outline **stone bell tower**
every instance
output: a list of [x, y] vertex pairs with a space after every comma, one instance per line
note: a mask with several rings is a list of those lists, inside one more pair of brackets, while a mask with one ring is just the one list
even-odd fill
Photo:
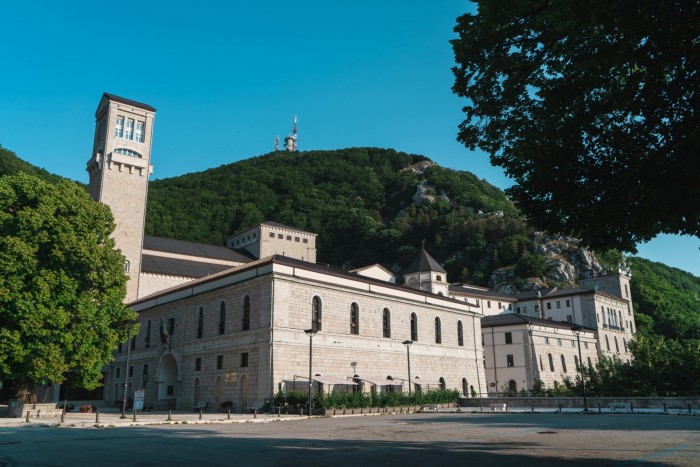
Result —
[[96, 112], [96, 125], [92, 156], [86, 165], [89, 176], [89, 191], [93, 199], [110, 206], [116, 225], [114, 236], [116, 246], [125, 257], [124, 269], [128, 276], [126, 302], [130, 302], [138, 298], [139, 274], [140, 276], [148, 186], [148, 180], [153, 168], [150, 162], [153, 124], [156, 110], [152, 106], [109, 94], [104, 92]]

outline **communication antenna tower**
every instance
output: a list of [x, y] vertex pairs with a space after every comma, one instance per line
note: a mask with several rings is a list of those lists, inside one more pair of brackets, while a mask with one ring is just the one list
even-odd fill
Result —
[[293, 151], [295, 152], [298, 150], [297, 145], [297, 137], [298, 139], [297, 130], [297, 116], [295, 113], [294, 117], [293, 136]]
[[275, 152], [279, 151], [279, 142], [280, 140], [279, 135], [277, 135], [274, 140], [274, 150]]

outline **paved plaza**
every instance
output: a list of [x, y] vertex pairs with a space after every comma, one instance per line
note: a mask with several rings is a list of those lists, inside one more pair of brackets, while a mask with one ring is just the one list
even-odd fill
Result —
[[174, 414], [172, 423], [162, 425], [163, 413], [140, 418], [135, 426], [131, 420], [119, 421], [118, 413], [102, 414], [100, 428], [93, 427], [95, 414], [67, 414], [67, 423], [59, 427], [46, 424], [3, 420], [0, 429], [0, 466], [136, 465], [141, 466], [176, 465], [302, 465], [306, 466], [369, 465], [529, 465], [700, 465], [700, 417], [691, 415], [634, 414], [526, 413], [427, 413], [338, 417], [334, 418], [260, 415], [256, 418], [251, 415], [216, 415], [220, 420], [200, 419], [197, 414]]

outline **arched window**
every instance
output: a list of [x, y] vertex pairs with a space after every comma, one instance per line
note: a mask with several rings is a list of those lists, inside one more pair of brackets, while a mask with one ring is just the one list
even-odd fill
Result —
[[561, 357], [561, 361], [562, 367], [563, 372], [566, 373], [567, 371], [566, 363], [565, 358], [565, 357], [562, 353]]
[[417, 341], [418, 339], [417, 324], [417, 317], [415, 313], [412, 313], [410, 322], [411, 338], [412, 341]]
[[606, 334], [605, 338], [607, 351], [610, 351], [610, 346], [608, 337]]
[[624, 284], [625, 298], [629, 297], [627, 284]]
[[616, 351], [618, 353], [620, 352], [617, 338], [615, 335], [614, 340]]
[[508, 386], [509, 392], [516, 393], [517, 391], [517, 385], [515, 381], [516, 380], [510, 380], [508, 384]]
[[464, 397], [468, 397], [469, 395], [468, 383], [466, 378], [462, 378], [462, 394]]
[[439, 385], [440, 389], [446, 389], [446, 383], [444, 378], [442, 377], [440, 377], [439, 380]]
[[246, 295], [244, 299], [243, 313], [242, 322], [242, 330], [249, 330], [250, 328], [250, 297]]
[[146, 324], [145, 346], [145, 348], [149, 348], [150, 346], [151, 326], [151, 322], [149, 319]]
[[350, 333], [357, 335], [359, 334], [359, 307], [356, 303], [352, 303], [350, 313]]
[[388, 338], [392, 337], [391, 336], [391, 325], [390, 312], [388, 308], [384, 308], [383, 313], [382, 319], [383, 327], [383, 337]]
[[125, 273], [129, 273], [130, 271], [130, 262], [129, 260], [125, 260], [124, 263], [124, 271]]
[[312, 319], [311, 328], [316, 331], [321, 331], [322, 327], [322, 303], [320, 297], [314, 295], [312, 302]]
[[226, 308], [225, 302], [223, 300], [220, 304], [220, 311], [219, 330], [219, 334], [221, 335], [225, 333]]
[[441, 342], [441, 322], [439, 317], [435, 317], [435, 343], [440, 344]]
[[461, 321], [458, 321], [457, 331], [458, 335], [458, 344], [459, 346], [463, 346], [464, 344], [463, 331], [463, 325]]
[[575, 355], [574, 356], [575, 367], [578, 372], [580, 366], [579, 363], [578, 357]]
[[197, 338], [202, 338], [203, 336], [204, 316], [203, 306], [199, 308], [198, 321], [197, 334]]
[[602, 305], [601, 307], [601, 312], [602, 320], [603, 324], [606, 324], [606, 314], [605, 309]]
[[539, 355], [539, 359], [540, 371], [544, 371], [543, 363], [542, 361], [542, 357], [543, 356]]
[[588, 363], [588, 367], [591, 368], [593, 367], [592, 362], [590, 357], [587, 357]]
[[549, 363], [550, 371], [554, 372], [554, 367], [552, 353], [548, 354]]
[[628, 349], [626, 341], [626, 340], [623, 336], [623, 344], [625, 353], [628, 353]]

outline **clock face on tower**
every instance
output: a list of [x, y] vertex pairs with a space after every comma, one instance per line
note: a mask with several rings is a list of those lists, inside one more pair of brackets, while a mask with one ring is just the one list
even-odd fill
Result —
[[408, 287], [414, 288], [418, 285], [415, 277], [413, 277], [409, 279], [407, 283]]

